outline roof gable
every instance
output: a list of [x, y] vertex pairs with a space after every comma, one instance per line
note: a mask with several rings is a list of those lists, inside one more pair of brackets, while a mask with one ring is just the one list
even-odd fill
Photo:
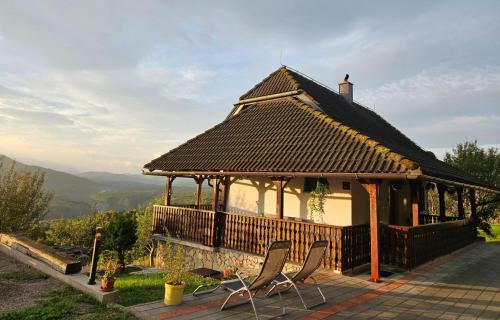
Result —
[[491, 188], [482, 181], [446, 164], [421, 148], [415, 143], [373, 111], [356, 103], [350, 104], [336, 92], [301, 74], [283, 66], [274, 72], [241, 96], [240, 101], [222, 123], [145, 165], [145, 169], [165, 171], [198, 171], [269, 172], [390, 173], [420, 175]]
[[240, 98], [241, 100], [266, 96], [289, 91], [299, 90], [317, 104], [326, 115], [375, 141], [381, 148], [385, 147], [390, 151], [416, 163], [421, 169], [424, 174], [450, 179], [462, 182], [484, 185], [480, 180], [435, 158], [433, 154], [424, 150], [400, 131], [389, 123], [374, 111], [355, 102], [351, 104], [333, 90], [287, 67], [283, 66], [271, 74]]
[[145, 165], [148, 170], [179, 171], [192, 171], [261, 172], [326, 172], [349, 173], [411, 173], [410, 164], [401, 157], [381, 148], [368, 138], [326, 116], [326, 115], [295, 98], [288, 97], [269, 101], [254, 103], [241, 112], [202, 134], [190, 140], [177, 148]]

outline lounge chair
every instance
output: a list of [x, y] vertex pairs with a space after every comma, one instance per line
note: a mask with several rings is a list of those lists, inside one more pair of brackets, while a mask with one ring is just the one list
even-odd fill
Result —
[[[296, 273], [292, 275], [287, 275], [281, 272], [273, 282], [273, 287], [268, 291], [267, 296], [271, 296], [277, 293], [279, 294], [288, 290], [293, 287], [297, 293], [303, 305], [306, 310], [319, 305], [326, 303], [326, 299], [315, 279], [311, 276], [319, 267], [324, 257], [328, 245], [328, 241], [315, 241], [310, 247], [306, 258], [300, 270]], [[297, 285], [304, 282], [307, 278], [311, 278], [314, 282], [319, 293], [321, 295], [322, 301], [312, 305], [307, 305], [304, 300], [299, 290]], [[283, 286], [287, 287], [283, 291], [278, 289]]]
[[[227, 308], [233, 307], [250, 302], [254, 311], [256, 319], [259, 319], [254, 300], [256, 293], [260, 290], [265, 290], [282, 271], [289, 254], [291, 242], [287, 240], [285, 241], [276, 241], [271, 244], [267, 252], [259, 274], [251, 283], [246, 282], [240, 275], [239, 273], [236, 273], [238, 279], [222, 282], [221, 286], [231, 292], [220, 309], [221, 311]], [[248, 292], [249, 299], [226, 307], [227, 304], [234, 295], [243, 295]], [[282, 315], [287, 313], [284, 306], [282, 306]], [[279, 296], [281, 302], [281, 295], [278, 291]]]

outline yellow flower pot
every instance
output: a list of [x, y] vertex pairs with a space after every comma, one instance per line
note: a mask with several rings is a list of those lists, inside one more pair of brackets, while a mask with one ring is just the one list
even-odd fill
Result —
[[164, 303], [167, 305], [178, 305], [182, 303], [185, 285], [185, 283], [184, 283], [180, 285], [173, 285], [165, 283], [165, 292]]

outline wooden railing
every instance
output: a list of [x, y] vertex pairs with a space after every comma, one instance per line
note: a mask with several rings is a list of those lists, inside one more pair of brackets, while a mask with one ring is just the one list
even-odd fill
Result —
[[177, 207], [154, 206], [153, 232], [163, 234], [167, 232], [178, 239], [191, 241], [214, 247], [220, 246], [226, 248], [264, 256], [266, 249], [273, 240], [291, 240], [290, 261], [302, 263], [306, 256], [310, 244], [316, 240], [327, 240], [329, 243], [323, 264], [324, 268], [336, 270], [345, 270], [369, 262], [369, 225], [343, 227], [299, 221], [277, 219], [265, 217], [218, 212], [196, 209]]
[[[306, 222], [271, 218], [180, 207], [154, 206], [153, 233], [166, 234], [167, 232], [173, 237], [213, 247], [222, 247], [264, 256], [266, 249], [273, 240], [291, 240], [290, 261], [302, 263], [312, 242], [316, 240], [327, 240], [329, 244], [323, 264], [324, 268], [342, 271], [370, 262], [370, 229], [368, 224], [344, 227]], [[404, 226], [380, 225], [380, 255], [381, 263], [396, 265], [409, 269], [440, 256], [447, 254], [472, 242], [475, 238], [475, 228], [472, 220], [460, 220], [441, 223], [423, 225], [414, 227]]]
[[[225, 213], [222, 218], [223, 226], [221, 244], [223, 247], [260, 255], [264, 255], [266, 249], [270, 243], [276, 240], [291, 240], [292, 245], [289, 260], [298, 263], [302, 263], [306, 257], [308, 249], [311, 243], [317, 240], [327, 240], [329, 243], [323, 265], [324, 268], [339, 270], [343, 270], [354, 267], [359, 259], [350, 259], [344, 258], [344, 252], [348, 247], [346, 244], [351, 241], [346, 238], [347, 231], [356, 227], [343, 227], [289, 220]], [[349, 234], [354, 233], [350, 230]]]
[[[176, 205], [178, 204], [174, 204], [171, 206], [185, 208], [197, 209], [197, 206], [194, 204], [182, 204]], [[199, 209], [204, 210], [212, 210], [212, 205], [210, 204], [200, 204], [199, 207]], [[222, 208], [222, 205], [219, 205], [219, 210], [223, 209]]]
[[205, 210], [177, 207], [155, 205], [153, 217], [153, 233], [163, 234], [167, 234], [179, 239], [200, 243], [207, 246], [218, 246], [218, 241], [217, 226], [218, 222], [216, 218], [217, 213]]
[[428, 214], [419, 214], [419, 224], [423, 225], [428, 224], [433, 224], [446, 222], [450, 221], [454, 221], [461, 220], [457, 217], [449, 216], [442, 217], [438, 215]]
[[384, 263], [398, 265], [409, 269], [438, 257], [452, 252], [473, 242], [475, 238], [476, 229], [472, 220], [468, 219], [442, 223], [417, 226], [414, 227], [383, 225], [381, 229], [381, 262]]

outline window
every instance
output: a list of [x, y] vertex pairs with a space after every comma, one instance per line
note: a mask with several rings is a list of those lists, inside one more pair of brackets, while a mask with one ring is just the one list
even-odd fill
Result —
[[350, 190], [351, 186], [350, 188], [350, 182], [348, 181], [343, 181], [342, 184], [342, 189], [345, 190]]
[[303, 192], [312, 192], [316, 187], [318, 181], [326, 185], [327, 186], [329, 186], [328, 180], [325, 178], [305, 178]]

